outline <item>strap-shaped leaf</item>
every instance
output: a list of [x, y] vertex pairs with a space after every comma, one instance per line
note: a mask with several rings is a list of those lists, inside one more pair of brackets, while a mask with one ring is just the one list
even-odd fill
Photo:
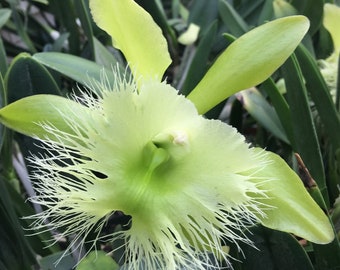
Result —
[[41, 64], [33, 58], [29, 54], [25, 53], [21, 53], [15, 57], [12, 62], [5, 77], [5, 84], [7, 93], [8, 103], [10, 103], [22, 98], [25, 97], [36, 94], [45, 94], [60, 95], [61, 93], [54, 79], [48, 70]]
[[113, 84], [115, 80], [113, 73], [111, 70], [86, 59], [76, 56], [68, 54], [55, 52], [43, 52], [41, 53], [37, 53], [32, 56], [33, 59], [49, 68], [53, 69], [78, 82], [86, 86], [91, 86], [91, 90], [99, 94], [101, 90], [99, 85], [94, 82], [102, 82], [102, 75], [105, 74], [106, 80], [111, 84]]
[[234, 269], [282, 269], [315, 270], [308, 255], [302, 246], [297, 240], [296, 238], [289, 234], [275, 230], [271, 230], [262, 226], [252, 226], [246, 233], [250, 240], [256, 243], [256, 249], [244, 243], [240, 243], [240, 247], [242, 250], [242, 254], [237, 250], [235, 250], [236, 254], [238, 260], [233, 261]]
[[[282, 67], [282, 71], [285, 81], [287, 92], [287, 101], [288, 101], [291, 114], [292, 124], [294, 131], [294, 136], [296, 145], [293, 146], [293, 150], [300, 154], [311, 174], [317, 183], [323, 195], [327, 205], [329, 205], [328, 195], [324, 169], [321, 151], [309, 103], [306, 88], [304, 84], [304, 79], [300, 67], [294, 53], [286, 62]], [[319, 89], [317, 90], [321, 91], [323, 90]]]
[[90, 0], [90, 6], [93, 17], [98, 26], [104, 30], [112, 37], [114, 46], [122, 51], [134, 72], [135, 77], [154, 78], [161, 80], [165, 71], [171, 62], [166, 41], [162, 34], [161, 30], [153, 20], [151, 16], [142, 8], [132, 0]]
[[250, 89], [241, 92], [238, 94], [242, 99], [244, 107], [253, 118], [269, 131], [277, 137], [289, 145], [289, 141], [286, 134], [274, 109], [267, 101], [258, 90], [254, 89]]
[[196, 106], [199, 112], [203, 114], [228, 97], [239, 91], [256, 85], [262, 82], [270, 76], [277, 68], [281, 66], [298, 45], [307, 31], [309, 26], [309, 21], [303, 16], [292, 16], [279, 19], [260, 26], [245, 34], [231, 44], [219, 57], [201, 81], [191, 93], [188, 97]]

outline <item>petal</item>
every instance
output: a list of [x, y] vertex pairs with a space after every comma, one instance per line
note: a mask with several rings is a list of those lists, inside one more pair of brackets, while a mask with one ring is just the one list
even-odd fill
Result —
[[199, 113], [203, 114], [225, 99], [238, 91], [249, 88], [262, 82], [270, 76], [293, 52], [300, 42], [307, 31], [309, 26], [309, 22], [307, 18], [303, 16], [292, 16], [275, 20], [256, 28], [240, 37], [229, 46], [219, 57], [201, 81], [189, 95], [188, 97], [197, 107]]
[[148, 13], [132, 0], [90, 0], [90, 6], [93, 17], [98, 26], [104, 30], [112, 37], [114, 46], [122, 51], [125, 56], [137, 79], [141, 76], [145, 78], [156, 78], [160, 81], [165, 71], [170, 64], [171, 60], [168, 52], [167, 43], [160, 29]]
[[337, 6], [333, 4], [326, 3], [324, 6], [324, 19], [323, 23], [325, 27], [329, 32], [331, 34], [335, 49], [336, 55], [338, 55], [340, 51], [340, 19], [339, 21], [340, 15], [340, 7]]

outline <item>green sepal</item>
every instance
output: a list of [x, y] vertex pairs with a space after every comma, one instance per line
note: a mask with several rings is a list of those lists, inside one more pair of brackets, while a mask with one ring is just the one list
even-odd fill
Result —
[[163, 36], [161, 30], [153, 20], [150, 14], [148, 13], [136, 3], [132, 0], [121, 0], [117, 1], [107, 0], [91, 0], [90, 3], [91, 12], [97, 25], [108, 33], [112, 37], [114, 46], [122, 51], [128, 62], [136, 78], [139, 80], [140, 76], [146, 79], [157, 79], [161, 80], [165, 71], [171, 63], [166, 40]]
[[[311, 197], [303, 185], [301, 180], [289, 166], [276, 154], [269, 152], [265, 152], [261, 149], [257, 150], [267, 155], [270, 162], [266, 165], [264, 169], [254, 173], [254, 182], [261, 183], [262, 190], [266, 190], [267, 198], [256, 198], [270, 207], [264, 209], [266, 216], [264, 217], [259, 216], [261, 223], [265, 226], [273, 229], [292, 233], [308, 240], [314, 243], [321, 244], [325, 244], [331, 242], [334, 238], [334, 232], [328, 218], [318, 205]], [[270, 181], [263, 181], [263, 177], [272, 178]]]
[[275, 20], [256, 28], [242, 36], [231, 44], [219, 57], [201, 81], [190, 94], [188, 97], [196, 106], [200, 114], [203, 114], [228, 97], [241, 90], [249, 88], [262, 82], [270, 76], [276, 69], [282, 65], [298, 45], [307, 31], [309, 26], [309, 22], [307, 18], [303, 16], [292, 16]]
[[[48, 139], [51, 141], [59, 141], [60, 139], [57, 134], [52, 134], [51, 131], [47, 131], [45, 125], [53, 127], [60, 132], [64, 132], [71, 135], [76, 133], [75, 131], [67, 120], [69, 115], [69, 119], [74, 118], [74, 114], [81, 115], [84, 120], [89, 117], [88, 108], [72, 100], [58, 96], [50, 95], [34, 95], [19, 100], [8, 105], [0, 110], [0, 122], [4, 125], [16, 131], [34, 138], [44, 139]], [[67, 144], [67, 141], [62, 143]]]
[[8, 103], [10, 103], [25, 97], [37, 94], [45, 94], [60, 95], [61, 93], [56, 82], [48, 70], [40, 63], [30, 55], [26, 53], [21, 53], [15, 57], [11, 63], [5, 77], [5, 84], [7, 93]]

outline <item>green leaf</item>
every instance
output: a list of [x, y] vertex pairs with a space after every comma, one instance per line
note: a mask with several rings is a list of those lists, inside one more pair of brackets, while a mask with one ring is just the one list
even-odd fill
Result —
[[321, 245], [313, 244], [314, 253], [316, 264], [317, 265], [316, 269], [326, 269], [324, 270], [333, 269], [339, 269], [340, 267], [340, 250], [339, 233], [337, 237], [330, 243], [326, 245]]
[[294, 145], [295, 145], [295, 141], [294, 137], [292, 124], [291, 119], [291, 117], [288, 104], [279, 90], [276, 86], [271, 78], [268, 79], [262, 83], [260, 88], [264, 90], [270, 99], [271, 102], [280, 120], [281, 125], [282, 125], [289, 140], [289, 144]]
[[298, 63], [294, 54], [292, 57], [288, 59], [282, 69], [287, 91], [287, 98], [291, 113], [291, 118], [293, 125], [294, 135], [296, 144], [292, 147], [297, 154], [298, 152], [312, 176], [316, 181], [322, 193], [327, 205], [329, 205], [328, 200], [327, 188], [325, 178], [324, 168], [319, 144], [314, 124], [309, 105], [309, 103], [303, 77]]
[[181, 94], [186, 95], [196, 86], [204, 75], [207, 69], [207, 64], [212, 45], [217, 31], [217, 22], [214, 22], [210, 27], [207, 32], [202, 36], [200, 41], [197, 47], [195, 54], [189, 67], [188, 68], [188, 72], [182, 87], [181, 88]]
[[309, 34], [314, 35], [319, 28], [322, 23], [323, 11], [324, 0], [291, 0], [293, 1], [289, 1], [298, 11], [299, 13], [307, 17], [310, 21], [311, 25], [309, 30]]
[[32, 95], [37, 94], [60, 94], [59, 88], [51, 75], [44, 66], [39, 63], [28, 54], [24, 53], [21, 53], [13, 60], [6, 75], [5, 79], [6, 91], [7, 89], [8, 102], [12, 102], [21, 98]]
[[27, 28], [20, 15], [17, 9], [16, 8], [16, 4], [11, 2], [10, 3], [10, 4], [12, 12], [13, 21], [15, 25], [16, 29], [17, 32], [21, 39], [28, 48], [29, 51], [33, 53], [36, 52], [36, 48], [35, 48], [34, 44], [30, 38], [29, 34], [28, 36]]
[[87, 269], [96, 270], [103, 270], [101, 269], [110, 270], [117, 270], [119, 269], [119, 265], [109, 256], [103, 251], [93, 251], [82, 260], [77, 267], [76, 270], [89, 270]]
[[96, 23], [112, 37], [114, 46], [122, 51], [137, 79], [141, 76], [147, 79], [156, 79], [161, 80], [164, 73], [170, 64], [171, 60], [168, 51], [167, 43], [160, 29], [148, 13], [132, 0], [117, 1], [105, 0], [90, 0], [90, 6], [93, 17]]
[[208, 28], [214, 21], [218, 19], [218, 0], [208, 0], [210, 1], [202, 0], [195, 0], [197, 1], [193, 1], [192, 5], [190, 7], [190, 12], [188, 20], [188, 23], [193, 23], [200, 26], [201, 32], [206, 32]]
[[[340, 83], [337, 84], [336, 93], [335, 106], [337, 111], [340, 112]], [[340, 82], [340, 55], [339, 53], [338, 62], [338, 67], [337, 82]]]
[[0, 256], [0, 263], [6, 265], [5, 267], [0, 265], [1, 269], [29, 269], [30, 267], [35, 261], [34, 255], [31, 248], [28, 243], [27, 238], [25, 238], [24, 233], [14, 209], [13, 204], [6, 187], [6, 182], [4, 182], [9, 180], [5, 179], [4, 175], [0, 173], [0, 217], [1, 221], [0, 226], [0, 241], [1, 245]]
[[[110, 52], [107, 48], [94, 37], [93, 38], [95, 53], [95, 61], [98, 65], [103, 66], [109, 70], [123, 62], [122, 59], [118, 58], [118, 53], [115, 54], [115, 55]], [[125, 68], [121, 68], [122, 70]]]
[[[7, 104], [7, 97], [6, 95], [4, 83], [1, 73], [0, 74], [0, 108], [1, 108]], [[2, 148], [5, 138], [5, 131], [4, 127], [0, 124], [0, 153], [2, 149]]]
[[2, 40], [0, 36], [0, 73], [2, 74], [6, 74], [7, 68], [7, 59], [8, 61], [6, 54], [6, 50]]
[[[300, 244], [292, 235], [285, 233], [268, 229], [261, 226], [253, 226], [246, 233], [247, 237], [252, 240], [256, 249], [244, 243], [240, 243], [240, 246], [244, 255], [245, 259], [239, 258], [242, 262], [233, 262], [233, 266], [239, 264], [241, 265], [242, 269], [251, 270], [257, 270], [261, 269], [266, 270], [272, 269], [281, 270], [287, 269], [294, 270], [314, 270], [313, 266], [308, 256]], [[238, 253], [236, 256], [240, 257]]]
[[[47, 232], [42, 232], [38, 234], [30, 235], [26, 237], [27, 240], [32, 249], [37, 253], [43, 256], [50, 254], [50, 253], [59, 251], [60, 247], [58, 245], [54, 245], [46, 247], [46, 243], [51, 240], [52, 237], [49, 231], [45, 231]], [[11, 199], [11, 203], [14, 207], [15, 211], [19, 217], [22, 217], [34, 215], [35, 213], [32, 207], [27, 202], [19, 192], [15, 190], [8, 180], [7, 182], [5, 182], [8, 193]], [[33, 232], [33, 230], [28, 233], [28, 229], [30, 225], [32, 220], [29, 220], [24, 218], [20, 218], [19, 220], [21, 227], [26, 229], [25, 235], [29, 234]]]
[[69, 45], [68, 45], [70, 53], [77, 55], [80, 53], [80, 33], [76, 18], [77, 18], [74, 3], [76, 1], [70, 0], [66, 0], [62, 1], [56, 0], [49, 0], [49, 5], [53, 12], [58, 22], [62, 26], [60, 27], [68, 30], [66, 31], [70, 34], [68, 39]]
[[[334, 238], [333, 229], [328, 218], [307, 192], [300, 179], [290, 167], [276, 154], [269, 152], [265, 152], [261, 149], [257, 149], [267, 156], [270, 161], [262, 171], [254, 172], [253, 179], [255, 183], [262, 181], [261, 188], [265, 190], [268, 197], [263, 199], [258, 198], [256, 199], [271, 207], [264, 209], [266, 216], [259, 218], [264, 226], [277, 230], [292, 233], [315, 243], [324, 244], [331, 242]], [[267, 178], [271, 176], [274, 181], [263, 181], [264, 174]]]
[[249, 26], [247, 24], [243, 19], [228, 2], [224, 0], [220, 0], [219, 3], [219, 13], [224, 23], [230, 31], [228, 32], [237, 37], [239, 37], [240, 36], [249, 30]]
[[48, 124], [54, 126], [56, 129], [69, 134], [75, 134], [75, 131], [67, 120], [67, 116], [76, 113], [84, 118], [89, 117], [88, 108], [74, 101], [62, 97], [51, 95], [34, 95], [19, 100], [8, 105], [0, 110], [0, 122], [10, 128], [16, 131], [34, 138], [46, 139], [47, 135], [49, 140], [59, 140], [57, 134], [54, 136], [43, 127], [42, 124]]
[[114, 82], [115, 80], [112, 70], [103, 67], [91, 61], [75, 56], [68, 54], [59, 53], [51, 52], [46, 53], [38, 53], [33, 55], [33, 59], [44, 65], [65, 75], [86, 86], [91, 86], [91, 90], [97, 91], [99, 94], [100, 90], [98, 85], [94, 84], [94, 81], [101, 82], [102, 80], [102, 73], [104, 72], [107, 79], [110, 84]]
[[91, 59], [95, 59], [94, 41], [93, 36], [92, 22], [88, 5], [88, 1], [82, 0], [76, 0], [78, 1], [74, 1], [75, 9], [79, 17], [82, 27], [83, 28], [88, 40], [90, 51], [90, 53]]
[[[241, 0], [243, 1], [238, 1], [238, 3], [233, 5], [237, 7], [238, 14], [239, 13], [240, 14], [242, 18], [246, 18], [247, 19], [248, 25], [254, 25], [258, 22], [261, 15], [262, 10], [265, 8], [265, 4], [266, 0], [259, 0], [255, 1], [251, 0]], [[271, 2], [274, 0], [268, 0]]]
[[340, 119], [337, 111], [330, 95], [329, 89], [322, 75], [321, 74], [316, 62], [309, 53], [303, 46], [299, 46], [296, 51], [296, 55], [300, 64], [301, 69], [303, 73], [306, 84], [307, 91], [310, 93], [322, 121], [325, 126], [326, 133], [330, 138], [333, 145], [335, 149], [340, 149]]
[[41, 268], [41, 270], [60, 270], [73, 269], [73, 268], [76, 263], [70, 254], [64, 256], [62, 260], [56, 265], [56, 262], [60, 259], [64, 252], [62, 251], [44, 257], [40, 259], [39, 263]]
[[264, 22], [272, 20], [274, 17], [274, 5], [276, 1], [270, 0], [265, 0], [259, 16], [257, 22], [257, 24], [263, 24]]
[[4, 26], [10, 17], [11, 15], [11, 10], [6, 8], [1, 8], [0, 11], [0, 29]]
[[297, 10], [291, 4], [285, 0], [276, 0], [274, 1], [273, 2], [273, 8], [276, 19], [277, 18], [288, 16], [295, 15], [299, 14]]
[[48, 0], [32, 0], [35, 2], [47, 5], [48, 4]]
[[285, 142], [285, 143], [289, 144], [289, 142], [285, 132], [275, 111], [273, 107], [272, 108], [263, 96], [262, 96], [260, 92], [255, 89], [245, 90], [240, 92], [239, 94], [242, 98], [243, 103], [245, 108], [253, 118], [257, 121], [264, 127], [278, 138]]
[[307, 31], [309, 24], [308, 20], [302, 16], [293, 16], [276, 20], [265, 24], [250, 31], [235, 41], [226, 49], [209, 70], [205, 76], [188, 97], [196, 106], [199, 112], [203, 114], [216, 105], [225, 99], [238, 91], [249, 88], [262, 82], [270, 76], [277, 68], [281, 66], [298, 45]]

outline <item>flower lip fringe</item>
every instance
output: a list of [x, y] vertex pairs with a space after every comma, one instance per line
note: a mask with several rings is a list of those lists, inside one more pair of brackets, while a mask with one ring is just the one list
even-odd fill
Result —
[[[193, 104], [166, 83], [148, 82], [141, 84], [141, 91], [137, 92], [137, 84], [130, 78], [126, 79], [116, 73], [116, 83], [111, 90], [107, 81], [102, 82], [100, 95], [97, 99], [87, 94], [73, 101], [84, 105], [84, 109], [81, 114], [69, 107], [65, 115], [55, 104], [51, 104], [65, 121], [70, 129], [67, 133], [48, 123], [40, 123], [48, 135], [42, 140], [45, 156], [32, 156], [31, 161], [36, 170], [33, 176], [37, 195], [30, 200], [45, 207], [45, 211], [30, 217], [37, 220], [31, 226], [37, 230], [62, 230], [61, 237], [72, 236], [72, 240], [64, 255], [76, 248], [82, 249], [87, 235], [94, 231], [96, 236], [92, 244], [94, 248], [96, 241], [124, 239], [126, 252], [125, 262], [128, 269], [137, 269], [145, 263], [149, 269], [177, 269], [194, 265], [196, 269], [204, 269], [208, 266], [216, 266], [216, 261], [229, 262], [229, 255], [225, 250], [224, 243], [242, 241], [252, 245], [243, 232], [246, 227], [255, 224], [258, 216], [265, 216], [263, 210], [270, 208], [265, 204], [266, 190], [262, 190], [262, 179], [256, 179], [257, 172], [263, 170], [269, 161], [243, 141], [245, 139], [232, 128], [216, 120], [207, 120], [198, 114]], [[116, 210], [132, 217], [129, 229], [115, 232], [108, 236], [100, 236], [110, 217]]]

